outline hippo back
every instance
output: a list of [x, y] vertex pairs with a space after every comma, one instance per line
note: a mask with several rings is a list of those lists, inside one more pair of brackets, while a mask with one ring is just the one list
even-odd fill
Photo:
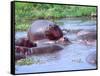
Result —
[[[37, 40], [42, 40], [42, 39], [45, 39], [45, 38], [52, 39], [53, 40], [54, 39], [55, 40], [56, 38], [59, 38], [62, 37], [62, 32], [58, 26], [56, 26], [56, 24], [50, 21], [47, 20], [37, 20], [33, 22], [30, 28], [29, 28], [29, 30], [28, 30], [28, 37], [30, 41], [34, 42], [34, 41], [37, 41]], [[52, 33], [52, 31], [56, 32], [55, 35], [58, 35], [56, 37], [53, 37], [54, 35], [53, 35], [54, 33]], [[53, 27], [56, 26], [56, 29], [50, 29], [50, 27]], [[51, 37], [53, 37], [53, 38], [51, 38]], [[48, 31], [48, 30], [50, 30]], [[50, 36], [52, 36], [50, 37]], [[55, 31], [54, 30], [55, 30]], [[57, 30], [58, 30], [58, 31]], [[57, 32], [56, 31], [57, 31]], [[47, 34], [48, 33], [48, 34]], [[47, 35], [46, 34], [47, 34]], [[48, 37], [47, 36], [48, 36]], [[54, 38], [55, 38], [55, 39]]]

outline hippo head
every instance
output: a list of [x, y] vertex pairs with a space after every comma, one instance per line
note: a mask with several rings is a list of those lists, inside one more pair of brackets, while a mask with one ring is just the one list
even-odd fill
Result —
[[61, 30], [58, 25], [49, 25], [49, 26], [46, 30], [45, 32], [46, 36], [49, 40], [56, 40], [60, 39], [63, 35], [63, 34]]

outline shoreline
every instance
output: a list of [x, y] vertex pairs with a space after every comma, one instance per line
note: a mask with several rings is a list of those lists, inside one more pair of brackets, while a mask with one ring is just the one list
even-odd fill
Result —
[[[41, 19], [53, 21], [53, 22], [57, 23], [56, 20], [65, 19], [70, 19], [68, 20], [72, 19], [76, 19], [74, 20], [78, 19], [82, 19], [85, 20], [83, 19], [90, 20], [96, 20], [97, 18], [98, 17], [88, 16], [80, 16], [76, 17], [75, 15], [74, 17], [72, 16], [67, 17], [69, 16], [65, 17], [55, 18], [51, 18], [47, 19], [48, 18], [44, 19], [46, 18], [33, 19], [34, 18], [30, 19], [24, 19], [24, 21], [22, 23], [18, 24], [15, 25], [16, 31], [16, 32], [19, 31], [26, 31], [29, 27], [33, 21]], [[27, 22], [24, 22], [25, 21]], [[23, 28], [23, 29], [22, 30], [22, 28]]]

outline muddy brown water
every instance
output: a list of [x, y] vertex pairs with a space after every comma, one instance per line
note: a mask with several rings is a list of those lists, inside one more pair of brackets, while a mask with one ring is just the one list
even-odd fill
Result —
[[[39, 62], [38, 63], [34, 63], [30, 65], [25, 65], [19, 66], [21, 65], [16, 65], [16, 73], [26, 73], [41, 72], [58, 71], [70, 70], [74, 70], [91, 69], [96, 69], [96, 64], [93, 65], [89, 62], [92, 62], [90, 61], [94, 59], [96, 60], [93, 54], [90, 53], [95, 53], [96, 56], [96, 42], [91, 45], [83, 44], [85, 43], [80, 42], [76, 31], [78, 31], [78, 32], [82, 30], [83, 31], [96, 31], [96, 21], [95, 19], [85, 18], [73, 18], [69, 19], [67, 18], [63, 18], [65, 19], [56, 20], [56, 24], [58, 22], [59, 25], [59, 22], [64, 24], [60, 26], [61, 29], [65, 29], [69, 30], [69, 32], [64, 31], [64, 37], [68, 37], [71, 42], [71, 44], [65, 46], [61, 45], [59, 46], [63, 47], [63, 50], [60, 51], [55, 53], [49, 54], [38, 55], [34, 55], [30, 57], [29, 58], [37, 60], [39, 60]], [[16, 32], [16, 36], [15, 34], [16, 39], [22, 37], [27, 36], [27, 32]], [[39, 46], [44, 45], [45, 47], [45, 43], [47, 46], [47, 42], [45, 40], [38, 43]], [[89, 56], [90, 55], [92, 56]], [[88, 58], [89, 57], [91, 58]]]

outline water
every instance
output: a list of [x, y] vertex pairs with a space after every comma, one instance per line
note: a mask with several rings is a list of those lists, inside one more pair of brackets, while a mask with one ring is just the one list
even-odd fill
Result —
[[[86, 61], [87, 58], [89, 54], [91, 54], [93, 52], [97, 53], [96, 52], [96, 44], [91, 45], [87, 45], [80, 42], [78, 42], [78, 37], [76, 33], [69, 32], [64, 35], [64, 36], [69, 38], [69, 39], [72, 43], [66, 46], [62, 46], [64, 49], [58, 52], [50, 54], [46, 54], [35, 56], [35, 55], [31, 57], [31, 58], [39, 60], [39, 63], [38, 64], [26, 65], [21, 65], [23, 66], [18, 65], [14, 66], [16, 67], [16, 73], [27, 73], [42, 72], [58, 71], [76, 70], [89, 69], [96, 69], [96, 65], [92, 65]], [[69, 19], [62, 19], [55, 21], [57, 22], [61, 22], [64, 24], [60, 26], [61, 29], [65, 29], [77, 31], [78, 30], [94, 30], [95, 32], [96, 28], [96, 21], [95, 19], [79, 18], [73, 18]], [[27, 33], [25, 32], [16, 32], [16, 38], [18, 38], [22, 36], [27, 36]]]

